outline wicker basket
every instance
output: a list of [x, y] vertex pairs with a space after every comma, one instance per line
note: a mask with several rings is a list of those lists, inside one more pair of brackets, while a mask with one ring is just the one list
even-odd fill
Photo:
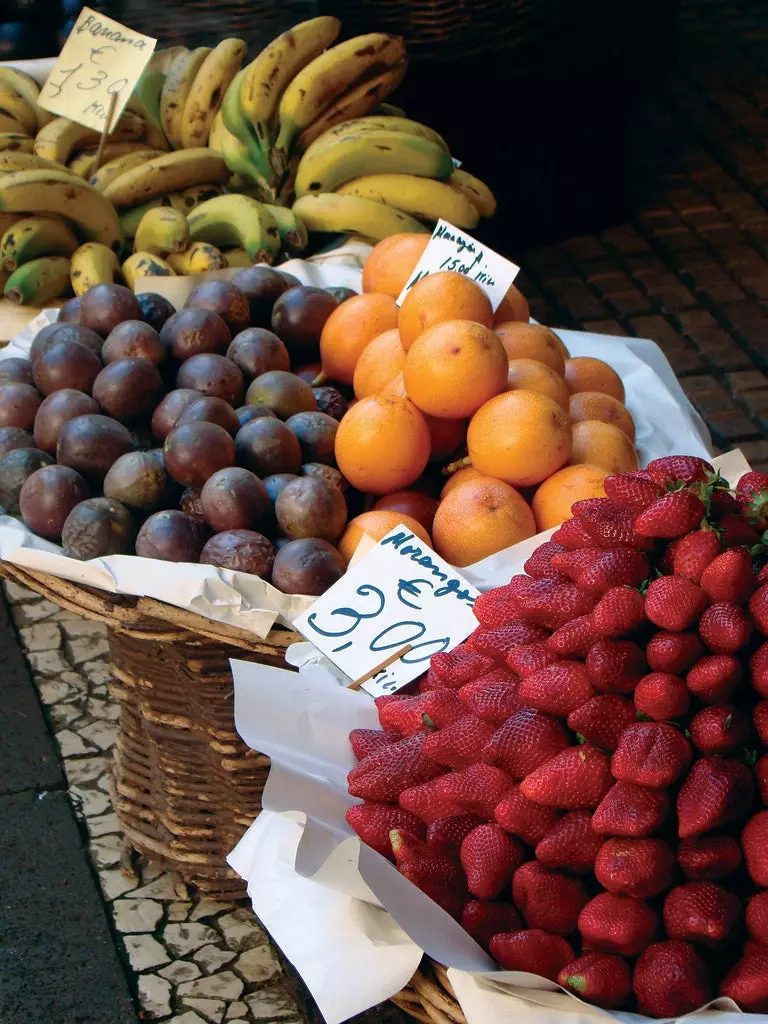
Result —
[[158, 861], [178, 874], [182, 880], [214, 898], [239, 898], [245, 895], [243, 880], [227, 866], [225, 858], [261, 810], [261, 796], [269, 768], [269, 758], [247, 748], [234, 729], [234, 692], [228, 659], [232, 657], [283, 667], [285, 649], [298, 638], [292, 630], [276, 629], [263, 641], [251, 634], [150, 599], [113, 595], [0, 561], [0, 574], [31, 589], [64, 608], [108, 626], [112, 674], [111, 692], [120, 705], [119, 731], [114, 754], [114, 799], [116, 812], [130, 849]]
[[406, 987], [390, 1000], [410, 1016], [427, 1024], [466, 1024], [466, 1019], [456, 998], [447, 976], [446, 968], [425, 956], [416, 972]]

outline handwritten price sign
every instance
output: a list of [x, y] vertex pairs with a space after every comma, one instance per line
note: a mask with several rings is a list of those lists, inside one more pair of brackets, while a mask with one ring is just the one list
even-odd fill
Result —
[[[119, 23], [84, 6], [38, 99], [39, 105], [50, 112], [101, 132], [113, 129], [155, 48], [156, 40], [132, 31]], [[111, 126], [106, 123], [113, 95], [118, 96]]]
[[431, 238], [409, 280], [398, 297], [397, 304], [401, 305], [409, 289], [418, 281], [429, 274], [441, 271], [451, 271], [459, 273], [476, 282], [486, 293], [495, 311], [519, 272], [519, 268], [460, 229], [443, 220], [439, 220], [434, 229]]
[[373, 696], [394, 692], [426, 671], [431, 655], [452, 649], [478, 626], [472, 607], [478, 592], [451, 567], [403, 526], [394, 529], [352, 568], [294, 623], [295, 627], [354, 682], [384, 662], [394, 653], [409, 645], [410, 650], [395, 662], [377, 672], [361, 687]]

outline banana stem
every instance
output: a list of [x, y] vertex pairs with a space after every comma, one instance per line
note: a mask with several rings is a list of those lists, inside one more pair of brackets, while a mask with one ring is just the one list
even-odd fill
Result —
[[449, 476], [461, 469], [471, 466], [471, 461], [468, 455], [445, 466], [442, 470], [443, 475]]

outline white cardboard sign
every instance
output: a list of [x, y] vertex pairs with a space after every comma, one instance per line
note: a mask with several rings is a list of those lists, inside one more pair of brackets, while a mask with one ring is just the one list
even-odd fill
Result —
[[393, 692], [424, 673], [433, 654], [450, 650], [467, 637], [478, 625], [472, 607], [479, 592], [452, 567], [402, 525], [395, 528], [292, 624], [354, 682], [408, 645], [412, 648], [400, 658], [377, 673], [361, 687], [374, 697]]
[[459, 273], [474, 281], [487, 293], [494, 313], [518, 273], [520, 268], [475, 239], [463, 230], [441, 219], [436, 224], [430, 240], [412, 274], [397, 299], [397, 304], [401, 305], [409, 289], [418, 281], [429, 274], [441, 271], [451, 271]]

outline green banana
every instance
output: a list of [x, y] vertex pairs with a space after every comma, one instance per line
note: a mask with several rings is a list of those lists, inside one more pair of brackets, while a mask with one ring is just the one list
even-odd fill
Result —
[[290, 208], [265, 204], [277, 223], [283, 248], [290, 254], [295, 254], [304, 250], [308, 243], [308, 230], [303, 222]]
[[83, 295], [92, 287], [98, 284], [113, 284], [120, 270], [120, 264], [115, 253], [102, 244], [95, 242], [88, 242], [77, 248], [72, 254], [70, 268], [70, 278], [72, 287], [76, 296]]
[[152, 148], [166, 151], [170, 149], [170, 145], [163, 129], [160, 111], [160, 98], [166, 75], [159, 69], [147, 67], [142, 73], [126, 106], [141, 116], [146, 126], [144, 141]]
[[78, 248], [79, 242], [64, 220], [52, 217], [34, 216], [19, 221], [6, 231], [0, 240], [0, 261], [5, 269], [11, 272], [21, 265], [41, 256], [69, 256]]
[[134, 242], [134, 246], [137, 251], [147, 252], [153, 255], [165, 257], [170, 253], [180, 253], [187, 249], [190, 239], [188, 222], [184, 214], [170, 207], [159, 207], [146, 212], [137, 227]]
[[47, 302], [64, 294], [70, 287], [70, 259], [65, 257], [47, 256], [32, 260], [17, 268], [7, 279], [4, 289], [4, 296], [12, 303], [29, 306], [42, 306]]
[[[274, 181], [275, 175], [269, 159], [269, 145], [262, 147], [250, 121], [246, 118], [241, 107], [240, 98], [244, 80], [248, 69], [244, 68], [237, 73], [226, 91], [220, 112], [222, 123], [228, 134], [236, 139], [239, 144], [237, 148], [230, 144], [229, 149], [240, 161], [246, 160], [256, 171], [258, 176], [271, 185]], [[208, 144], [215, 148], [211, 140], [214, 136], [213, 127]], [[253, 172], [249, 169], [247, 173], [253, 178]]]
[[356, 235], [360, 235], [379, 242], [390, 235], [404, 232], [429, 233], [430, 229], [419, 221], [387, 205], [370, 199], [353, 196], [342, 196], [331, 192], [315, 195], [308, 195], [297, 200], [293, 206], [293, 211], [305, 224], [309, 231]]
[[274, 217], [265, 205], [247, 196], [236, 194], [229, 194], [216, 197], [201, 204], [189, 216], [190, 237], [194, 240], [206, 241], [220, 248], [229, 246], [244, 248], [253, 262], [272, 263], [279, 253], [281, 242], [279, 229]]
[[166, 197], [160, 197], [148, 201], [125, 210], [120, 213], [120, 223], [123, 233], [126, 238], [134, 238], [137, 227], [141, 220], [148, 210], [168, 205]]

